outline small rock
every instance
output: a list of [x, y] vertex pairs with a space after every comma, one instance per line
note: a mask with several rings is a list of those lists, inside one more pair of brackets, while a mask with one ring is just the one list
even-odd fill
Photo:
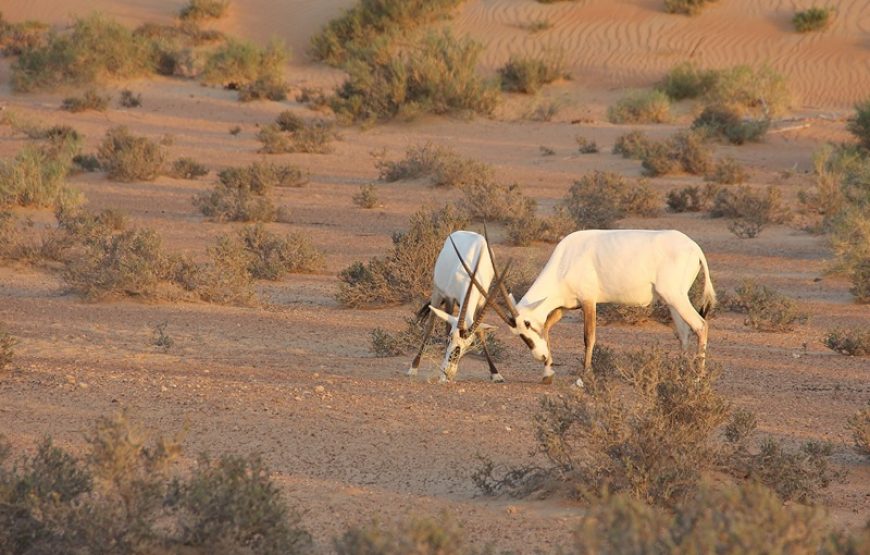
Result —
[[510, 506], [506, 507], [506, 511], [507, 513], [512, 515], [517, 513], [518, 512], [518, 508], [517, 507], [513, 505], [508, 505]]
[[165, 385], [161, 385], [160, 390], [161, 392], [165, 392], [169, 390], [168, 389]]
[[90, 386], [86, 383], [84, 382], [79, 382], [77, 386], [82, 389], [86, 389]]
[[321, 394], [325, 392], [325, 387], [321, 385], [319, 385], [314, 388], [315, 393]]
[[511, 432], [512, 430], [513, 429], [509, 426], [505, 426], [505, 430], [508, 432]]

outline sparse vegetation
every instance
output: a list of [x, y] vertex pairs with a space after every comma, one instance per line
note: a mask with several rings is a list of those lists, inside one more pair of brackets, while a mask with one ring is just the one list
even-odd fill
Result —
[[707, 94], [715, 84], [718, 73], [714, 70], [701, 70], [688, 61], [673, 67], [658, 86], [667, 96], [676, 101], [701, 97]]
[[616, 221], [630, 214], [651, 217], [657, 214], [659, 207], [655, 194], [645, 182], [639, 181], [633, 186], [622, 176], [616, 173], [595, 171], [584, 176], [573, 184], [562, 203], [578, 229], [608, 229], [615, 226]]
[[539, 150], [542, 156], [554, 156], [557, 152], [552, 148], [544, 145], [540, 145], [542, 146], [539, 146]]
[[179, 18], [183, 21], [198, 21], [206, 19], [218, 19], [225, 16], [229, 7], [229, 0], [190, 0], [188, 4], [179, 11]]
[[142, 106], [142, 97], [140, 93], [135, 93], [128, 89], [123, 89], [120, 94], [119, 102], [122, 107], [129, 108], [134, 108]]
[[856, 112], [854, 116], [848, 120], [847, 128], [858, 140], [861, 145], [864, 149], [870, 150], [870, 99], [856, 105], [855, 108]]
[[[0, 324], [0, 376], [5, 372], [12, 362], [14, 355], [14, 348], [16, 344], [15, 338]], [[2, 453], [2, 449], [0, 449], [0, 453]], [[0, 459], [0, 463], [2, 463], [2, 459]]]
[[[415, 317], [405, 318], [405, 328], [397, 333], [391, 333], [380, 328], [375, 328], [370, 331], [371, 342], [370, 349], [374, 356], [381, 358], [397, 356], [417, 352], [422, 341], [424, 331], [423, 320]], [[442, 356], [447, 344], [447, 337], [438, 331], [444, 328], [436, 327], [424, 350], [424, 358], [436, 358]], [[505, 346], [491, 330], [484, 332], [487, 348], [493, 360], [497, 362], [504, 360]], [[475, 338], [467, 353], [483, 356], [482, 344]]]
[[337, 136], [334, 123], [328, 120], [321, 119], [301, 120], [293, 123], [292, 129], [288, 128], [290, 122], [282, 113], [278, 122], [264, 126], [258, 133], [257, 137], [263, 144], [260, 152], [272, 154], [277, 153], [303, 152], [308, 153], [328, 153], [334, 149], [331, 143]]
[[590, 141], [584, 137], [578, 135], [575, 138], [576, 144], [577, 142], [579, 152], [585, 154], [591, 154], [599, 152], [599, 148], [595, 140]]
[[544, 19], [540, 19], [538, 20], [534, 20], [527, 23], [520, 23], [516, 26], [527, 31], [534, 34], [553, 28], [553, 24], [551, 21]]
[[792, 22], [797, 32], [804, 33], [822, 30], [830, 24], [833, 12], [833, 8], [823, 7], [812, 7], [805, 10], [797, 11], [793, 17]]
[[79, 97], [74, 96], [65, 98], [62, 103], [61, 109], [75, 113], [82, 112], [90, 110], [102, 112], [108, 108], [110, 96], [100, 94], [94, 89], [88, 89]]
[[172, 164], [170, 175], [177, 178], [186, 179], [195, 179], [207, 175], [209, 171], [203, 164], [197, 162], [193, 159], [189, 157], [183, 157], [175, 160]]
[[353, 199], [354, 204], [365, 209], [371, 209], [378, 206], [379, 200], [377, 196], [376, 188], [374, 184], [365, 184], [360, 186], [360, 189], [358, 193], [354, 194]]
[[97, 155], [101, 166], [106, 172], [110, 179], [126, 182], [133, 181], [150, 181], [156, 178], [162, 170], [166, 157], [165, 149], [157, 142], [147, 138], [133, 135], [126, 126], [117, 126], [109, 129], [99, 147]]
[[166, 353], [174, 344], [174, 339], [167, 333], [166, 329], [168, 325], [167, 321], [159, 323], [155, 326], [154, 334], [152, 342], [154, 346], [161, 348]]
[[745, 313], [747, 317], [744, 323], [759, 331], [784, 332], [793, 330], [796, 324], [806, 322], [808, 318], [807, 313], [801, 310], [797, 302], [773, 289], [759, 284], [752, 280], [745, 280], [735, 291], [735, 295], [729, 300], [728, 309], [735, 311]]
[[648, 152], [654, 143], [643, 131], [635, 130], [617, 138], [612, 150], [613, 154], [620, 154], [625, 158], [636, 159], [640, 160], [646, 157]]
[[455, 187], [489, 183], [493, 176], [493, 169], [487, 164], [462, 156], [449, 147], [428, 142], [421, 145], [409, 146], [403, 159], [395, 162], [383, 160], [376, 161], [380, 180], [390, 182], [427, 177], [433, 186]]
[[824, 339], [824, 344], [830, 349], [842, 354], [852, 356], [866, 356], [870, 355], [870, 331], [864, 330], [860, 328], [852, 328], [850, 329], [836, 329], [828, 333]]
[[240, 230], [238, 236], [250, 258], [248, 269], [252, 276], [258, 279], [277, 280], [288, 273], [310, 273], [322, 269], [324, 261], [323, 254], [311, 244], [307, 236], [300, 233], [289, 233], [283, 238], [266, 230], [262, 224], [246, 226]]
[[706, 5], [716, 1], [714, 0], [664, 0], [665, 11], [672, 13], [690, 15], [697, 15]]
[[867, 458], [870, 458], [870, 401], [867, 406], [850, 417], [848, 421], [849, 428], [851, 429], [853, 436], [855, 450]]
[[411, 555], [435, 554], [442, 555], [474, 555], [477, 551], [467, 547], [461, 530], [452, 518], [446, 513], [435, 519], [413, 519], [392, 529], [385, 529], [376, 523], [363, 527], [355, 527], [348, 530], [340, 537], [335, 539], [334, 548], [337, 555]]
[[772, 185], [763, 191], [744, 185], [734, 188], [721, 188], [716, 193], [710, 213], [711, 217], [725, 217], [730, 219], [729, 228], [736, 236], [743, 238], [754, 238], [766, 227], [771, 224], [780, 224], [786, 222], [790, 216], [788, 210], [783, 204], [781, 191]]
[[90, 172], [102, 171], [102, 166], [96, 155], [90, 154], [77, 154], [72, 158], [72, 162], [79, 171]]
[[692, 129], [699, 131], [708, 137], [726, 140], [734, 144], [740, 145], [746, 142], [759, 142], [769, 128], [770, 119], [742, 119], [737, 112], [730, 108], [719, 106], [709, 106], [693, 121]]
[[280, 42], [272, 41], [263, 49], [249, 42], [229, 39], [210, 54], [205, 63], [201, 77], [204, 83], [239, 90], [239, 99], [245, 101], [266, 98], [273, 100], [282, 100], [286, 98], [286, 84], [283, 78], [283, 66], [287, 56], [286, 49]]
[[559, 79], [569, 78], [571, 76], [565, 72], [563, 59], [561, 55], [556, 53], [548, 53], [538, 57], [518, 57], [512, 56], [506, 64], [498, 70], [501, 80], [501, 88], [506, 91], [533, 94], [540, 90], [542, 86]]
[[607, 117], [611, 123], [620, 124], [643, 123], [663, 123], [669, 121], [671, 117], [670, 110], [670, 99], [660, 91], [643, 91], [639, 90], [631, 92], [622, 98], [614, 105], [608, 108]]
[[712, 165], [712, 151], [705, 143], [702, 136], [693, 132], [681, 131], [665, 141], [659, 142], [652, 142], [643, 153], [642, 164], [645, 174], [651, 176], [660, 176], [682, 171], [692, 174], [703, 175], [709, 171]]
[[698, 212], [706, 209], [709, 204], [710, 198], [710, 187], [703, 191], [699, 186], [687, 186], [669, 191], [666, 197], [666, 202], [670, 210], [677, 213], [686, 212]]
[[219, 182], [212, 191], [196, 196], [193, 202], [203, 213], [216, 221], [273, 221], [278, 213], [266, 194], [274, 187], [289, 186], [298, 186], [304, 183], [300, 170], [294, 166], [280, 165], [263, 162], [255, 162], [249, 166], [228, 168], [219, 172]]
[[509, 222], [515, 219], [523, 219], [533, 215], [536, 207], [536, 201], [523, 194], [518, 184], [514, 183], [507, 184], [490, 181], [478, 181], [462, 185], [463, 201], [456, 206], [467, 215], [472, 221]]
[[70, 196], [70, 191], [64, 186], [72, 154], [61, 149], [47, 148], [32, 144], [24, 147], [11, 161], [0, 161], [0, 206], [29, 206], [42, 207], [51, 206]]
[[742, 165], [732, 158], [728, 157], [720, 159], [713, 167], [712, 171], [705, 176], [705, 180], [724, 185], [741, 184], [745, 182], [748, 178], [748, 174]]
[[45, 46], [49, 29], [48, 25], [38, 21], [28, 20], [17, 23], [12, 23], [3, 19], [2, 13], [0, 13], [0, 53], [4, 56], [17, 56], [25, 51]]

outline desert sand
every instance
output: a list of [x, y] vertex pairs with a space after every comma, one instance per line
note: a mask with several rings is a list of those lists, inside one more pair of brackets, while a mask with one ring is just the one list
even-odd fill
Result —
[[[494, 165], [500, 179], [517, 183], [547, 212], [581, 174], [598, 169], [640, 176], [640, 164], [609, 153], [615, 138], [636, 126], [658, 139], [690, 123], [688, 108], [672, 124], [619, 126], [606, 123], [605, 110], [628, 87], [650, 86], [675, 64], [689, 59], [709, 67], [767, 63], [785, 75], [797, 97], [792, 111], [760, 144], [739, 147], [716, 145], [716, 156], [732, 156], [750, 170], [752, 184], [777, 184], [791, 203], [811, 183], [812, 153], [824, 142], [850, 139], [844, 125], [854, 103], [870, 93], [870, 4], [857, 0], [839, 2], [835, 23], [823, 32], [798, 36], [789, 25], [793, 10], [813, 3], [745, 0], [722, 1], [694, 18], [663, 14], [657, 0], [624, 2], [586, 1], [545, 5], [523, 0], [474, 0], [463, 4], [450, 25], [485, 44], [481, 72], [492, 73], [512, 54], [564, 48], [573, 78], [547, 87], [539, 99], [509, 94], [493, 118], [426, 117], [364, 129], [344, 128], [332, 154], [281, 154], [268, 159], [297, 164], [312, 175], [305, 188], [277, 190], [274, 200], [290, 209], [290, 223], [268, 224], [274, 232], [303, 231], [327, 256], [323, 272], [259, 283], [260, 307], [240, 308], [205, 304], [118, 300], [89, 303], [68, 292], [58, 276], [18, 264], [0, 266], [0, 320], [19, 341], [12, 373], [0, 377], [0, 429], [17, 449], [31, 449], [44, 434], [76, 451], [94, 418], [126, 409], [131, 419], [157, 435], [184, 431], [183, 444], [187, 464], [200, 452], [262, 453], [292, 505], [304, 509], [303, 524], [313, 532], [318, 552], [330, 553], [332, 538], [350, 525], [449, 513], [460, 522], [472, 544], [521, 553], [548, 552], [568, 543], [580, 509], [569, 501], [481, 497], [470, 480], [481, 454], [500, 464], [525, 464], [534, 445], [532, 416], [542, 395], [557, 395], [572, 382], [582, 354], [582, 321], [573, 313], [552, 331], [558, 376], [554, 386], [539, 385], [540, 366], [503, 327], [497, 332], [508, 348], [508, 359], [500, 365], [507, 384], [490, 384], [484, 361], [466, 357], [455, 384], [435, 385], [436, 361], [426, 360], [417, 379], [402, 375], [413, 357], [374, 358], [369, 349], [372, 327], [399, 331], [415, 306], [353, 311], [336, 303], [337, 273], [356, 260], [382, 255], [415, 210], [454, 201], [460, 194], [414, 182], [378, 183], [382, 207], [364, 211], [350, 201], [360, 186], [378, 178], [371, 152], [384, 149], [388, 158], [399, 159], [408, 145], [432, 141]], [[870, 326], [868, 307], [854, 304], [846, 279], [826, 273], [832, 254], [825, 238], [788, 226], [772, 226], [752, 241], [735, 238], [721, 219], [663, 212], [659, 218], [622, 220], [623, 228], [680, 229], [705, 250], [718, 292], [730, 290], [749, 277], [800, 300], [811, 318], [790, 333], [760, 333], [744, 325], [742, 315], [720, 311], [711, 322], [710, 356], [725, 367], [717, 388], [729, 401], [758, 414], [760, 430], [793, 446], [811, 438], [834, 443], [834, 464], [849, 473], [823, 493], [821, 501], [837, 526], [858, 527], [870, 516], [870, 467], [852, 449], [845, 419], [870, 399], [870, 367], [866, 358], [844, 357], [825, 348], [820, 339], [834, 326]], [[161, 77], [113, 85], [142, 93], [143, 107], [74, 114], [58, 110], [63, 93], [13, 94], [8, 86], [9, 60], [0, 62], [0, 105], [38, 122], [68, 124], [86, 135], [84, 152], [93, 152], [108, 127], [122, 124], [148, 137], [173, 136], [172, 157], [189, 156], [207, 165], [213, 173], [197, 182], [161, 176], [153, 182], [116, 183], [99, 173], [73, 176], [69, 183], [85, 194], [89, 208], [121, 208], [137, 224], [158, 229], [168, 250], [201, 254], [219, 236], [241, 225], [207, 222], [189, 199], [212, 186], [217, 169], [258, 161], [256, 131], [285, 109], [309, 115], [295, 100], [239, 103], [234, 92]], [[215, 28], [262, 43], [277, 35], [294, 50], [286, 73], [292, 87], [336, 85], [342, 72], [306, 62], [304, 52], [310, 36], [352, 2], [348, 0], [233, 0], [229, 16]], [[181, 0], [31, 0], [1, 6], [7, 20], [37, 19], [58, 25], [97, 9], [131, 27], [146, 21], [169, 23]], [[678, 351], [671, 329], [651, 323], [599, 326], [598, 342], [619, 351], [656, 345]], [[553, 246], [508, 247], [503, 228], [492, 228], [498, 255], [542, 265]], [[540, 99], [558, 99], [564, 106], [551, 122], [535, 122], [518, 118]], [[0, 126], [0, 157], [10, 158], [26, 143], [23, 136]], [[650, 183], [662, 196], [674, 186], [702, 182], [697, 176], [655, 178]], [[176, 344], [166, 352], [152, 345], [155, 326], [163, 321]], [[578, 134], [598, 142], [601, 153], [580, 156], [573, 139]], [[546, 16], [555, 26], [533, 35], [516, 26]], [[17, 210], [39, 222], [51, 220], [48, 211]], [[541, 157], [541, 145], [555, 149], [555, 156]]]

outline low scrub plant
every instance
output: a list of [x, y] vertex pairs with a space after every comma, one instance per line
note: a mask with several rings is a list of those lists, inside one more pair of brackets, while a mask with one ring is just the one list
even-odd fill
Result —
[[715, 84], [717, 74], [715, 70], [702, 70], [690, 62], [684, 62], [672, 68], [658, 86], [669, 98], [676, 101], [701, 97], [707, 94]]
[[764, 190], [757, 189], [744, 185], [734, 188], [720, 188], [716, 193], [710, 213], [711, 217], [724, 217], [730, 219], [728, 227], [735, 235], [741, 238], [754, 238], [767, 226], [773, 224], [781, 224], [789, 220], [790, 215], [782, 200], [781, 190], [774, 186], [770, 186]]
[[17, 23], [12, 23], [3, 19], [2, 13], [0, 13], [0, 55], [7, 56], [17, 56], [25, 51], [45, 46], [50, 26], [42, 22], [31, 20], [27, 20]]
[[612, 229], [618, 220], [630, 215], [650, 217], [657, 215], [659, 208], [659, 202], [654, 192], [645, 181], [641, 180], [632, 185], [620, 174], [596, 171], [584, 176], [573, 184], [567, 195], [562, 201], [562, 205], [574, 221], [576, 229]]
[[218, 237], [217, 244], [208, 249], [209, 261], [203, 265], [192, 264], [182, 259], [176, 261], [174, 279], [185, 284], [185, 288], [192, 291], [201, 299], [207, 302], [244, 306], [252, 304], [255, 297], [253, 286], [253, 277], [250, 272], [251, 257], [242, 242], [228, 236]]
[[120, 94], [119, 99], [119, 104], [123, 107], [128, 108], [132, 108], [141, 107], [142, 103], [142, 97], [140, 93], [135, 93], [128, 89], [123, 89]]
[[351, 307], [374, 306], [402, 303], [426, 297], [431, 293], [431, 270], [447, 236], [454, 231], [464, 228], [469, 222], [460, 211], [447, 205], [443, 209], [431, 211], [421, 209], [411, 216], [408, 231], [393, 234], [393, 247], [386, 256], [373, 258], [366, 263], [356, 262], [339, 273], [340, 283], [337, 298], [341, 304]]
[[705, 180], [724, 185], [742, 184], [747, 181], [749, 176], [745, 168], [732, 158], [727, 157], [721, 159], [715, 163], [710, 173], [705, 176]]
[[332, 141], [337, 137], [334, 123], [328, 120], [318, 118], [294, 124], [292, 129], [287, 129], [287, 121], [281, 121], [262, 127], [257, 136], [263, 145], [259, 152], [272, 154], [277, 153], [290, 153], [294, 152], [315, 153], [328, 153], [333, 151]]
[[65, 185], [65, 179], [68, 173], [71, 160], [68, 152], [33, 144], [25, 146], [12, 160], [0, 160], [0, 206], [24, 206], [45, 207], [55, 205], [72, 195]]
[[866, 407], [852, 415], [848, 420], [848, 424], [853, 436], [855, 450], [870, 460], [870, 401]]
[[507, 227], [509, 243], [515, 246], [528, 246], [534, 241], [540, 241], [553, 244], [558, 242], [567, 235], [576, 230], [576, 226], [574, 221], [562, 206], [557, 206], [553, 214], [545, 217], [538, 217], [529, 202], [529, 209], [507, 221]]
[[0, 376], [4, 373], [11, 364], [14, 356], [14, 348], [17, 342], [13, 336], [2, 326], [0, 326]]
[[679, 213], [684, 212], [699, 212], [707, 209], [710, 203], [711, 197], [711, 187], [703, 188], [694, 185], [674, 189], [668, 192], [666, 198], [666, 204], [671, 211]]
[[744, 119], [734, 109], [721, 106], [707, 106], [701, 114], [693, 121], [692, 128], [711, 138], [726, 140], [732, 144], [741, 145], [747, 142], [759, 142], [770, 126], [770, 119]]
[[313, 246], [306, 235], [299, 233], [290, 233], [282, 237], [268, 231], [262, 223], [246, 226], [240, 230], [238, 236], [250, 258], [248, 269], [252, 276], [258, 279], [277, 280], [289, 273], [311, 273], [322, 269], [324, 262], [323, 254]]
[[204, 83], [239, 90], [239, 99], [244, 100], [252, 100], [260, 98], [268, 98], [274, 100], [283, 100], [286, 96], [286, 85], [283, 78], [283, 67], [287, 57], [286, 49], [280, 42], [272, 40], [265, 48], [260, 48], [252, 43], [230, 39], [213, 51], [206, 60], [200, 77]]
[[773, 289], [752, 280], [746, 280], [736, 288], [733, 298], [729, 299], [728, 308], [733, 311], [744, 313], [747, 317], [744, 324], [760, 331], [781, 332], [793, 331], [795, 324], [806, 322], [808, 318], [807, 313], [800, 309], [799, 304], [794, 300]]
[[360, 186], [359, 192], [353, 195], [352, 199], [355, 205], [365, 209], [371, 209], [376, 207], [379, 203], [376, 188], [374, 184], [365, 184]]
[[[424, 320], [415, 317], [405, 318], [405, 328], [398, 332], [392, 333], [380, 328], [375, 328], [370, 331], [371, 340], [370, 351], [377, 357], [381, 358], [397, 356], [417, 352], [423, 340], [424, 328]], [[435, 325], [434, 332], [429, 338], [423, 352], [424, 358], [436, 359], [442, 356], [447, 344], [447, 336], [442, 334], [443, 327]], [[495, 362], [504, 360], [506, 347], [490, 329], [484, 333], [488, 352]], [[476, 337], [468, 352], [474, 354], [483, 356], [483, 346]]]
[[202, 164], [189, 157], [182, 157], [174, 161], [171, 166], [170, 175], [177, 178], [186, 179], [195, 179], [207, 175], [209, 170]]
[[611, 123], [620, 124], [643, 123], [663, 123], [671, 120], [670, 107], [670, 101], [667, 95], [658, 90], [646, 91], [631, 91], [614, 105], [608, 108], [607, 117]]
[[564, 63], [562, 55], [557, 53], [547, 53], [538, 57], [522, 57], [512, 56], [505, 65], [497, 70], [501, 80], [501, 90], [530, 94], [536, 94], [543, 86], [559, 79], [565, 79], [571, 76], [564, 70]]
[[672, 13], [690, 15], [697, 15], [707, 4], [715, 2], [715, 0], [664, 0], [665, 11]]
[[199, 21], [209, 19], [218, 19], [225, 16], [229, 7], [229, 0], [190, 0], [179, 12], [179, 19], [183, 21]]
[[352, 527], [335, 539], [333, 547], [337, 555], [358, 555], [362, 554], [379, 555], [433, 554], [444, 555], [472, 555], [479, 552], [467, 546], [462, 530], [448, 514], [443, 514], [437, 518], [425, 519], [414, 519], [393, 528], [385, 528], [374, 522], [366, 526]]
[[824, 344], [830, 349], [842, 354], [852, 356], [866, 356], [870, 355], [870, 331], [855, 327], [848, 329], [836, 329], [828, 333], [824, 339]]
[[432, 186], [454, 187], [488, 183], [492, 180], [494, 172], [491, 166], [470, 158], [463, 157], [450, 147], [437, 145], [431, 142], [427, 142], [421, 145], [415, 145], [408, 148], [404, 158], [398, 161], [377, 160], [375, 164], [379, 172], [379, 179], [388, 182], [413, 179], [428, 178]]
[[870, 150], [870, 97], [868, 99], [860, 103], [855, 106], [856, 113], [850, 118], [847, 124], [847, 128], [858, 140], [860, 145], [865, 149]]
[[166, 152], [161, 144], [145, 137], [133, 135], [126, 126], [117, 126], [109, 129], [98, 148], [97, 154], [101, 167], [107, 172], [107, 176], [111, 179], [124, 182], [137, 181], [150, 181], [156, 178], [162, 170], [166, 157]]
[[822, 30], [830, 24], [834, 9], [826, 7], [814, 7], [805, 10], [797, 11], [793, 17], [792, 22], [797, 32], [804, 33]]
[[612, 153], [621, 155], [625, 158], [641, 160], [645, 157], [654, 143], [643, 131], [635, 130], [617, 138], [612, 149]]
[[642, 164], [645, 174], [651, 176], [661, 176], [681, 171], [689, 174], [704, 175], [709, 171], [713, 163], [711, 150], [700, 134], [689, 131], [680, 131], [665, 141], [654, 142], [645, 150], [642, 160]]
[[61, 109], [75, 113], [82, 112], [90, 110], [102, 112], [107, 109], [110, 101], [110, 96], [106, 95], [101, 95], [96, 89], [88, 89], [80, 96], [74, 96], [65, 98], [62, 102]]

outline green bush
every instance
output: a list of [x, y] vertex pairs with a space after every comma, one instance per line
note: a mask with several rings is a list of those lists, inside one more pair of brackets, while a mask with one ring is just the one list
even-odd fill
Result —
[[45, 46], [49, 29], [49, 25], [38, 21], [28, 20], [17, 23], [12, 23], [4, 20], [0, 12], [0, 53], [4, 56], [17, 56], [25, 51]]
[[376, 161], [376, 166], [379, 171], [379, 179], [386, 182], [427, 177], [433, 186], [457, 187], [491, 182], [494, 172], [492, 167], [484, 163], [462, 156], [450, 147], [437, 145], [431, 142], [420, 145], [411, 146], [406, 150], [405, 158], [396, 162], [381, 160]]
[[344, 66], [349, 78], [336, 90], [336, 95], [331, 100], [332, 109], [344, 119], [356, 122], [370, 123], [388, 120], [398, 116], [409, 118], [424, 113], [445, 114], [450, 112], [490, 114], [498, 101], [498, 87], [493, 83], [483, 79], [475, 72], [482, 46], [468, 38], [456, 38], [446, 29], [439, 33], [431, 32], [423, 36], [409, 47], [401, 49], [375, 42], [360, 56]]
[[749, 142], [759, 142], [770, 126], [770, 119], [744, 119], [733, 109], [721, 106], [709, 106], [693, 121], [692, 129], [704, 133], [707, 137], [726, 140], [733, 144], [739, 145]]
[[709, 195], [698, 186], [687, 186], [669, 191], [666, 197], [666, 202], [670, 210], [677, 213], [688, 212], [696, 212], [705, 210], [709, 202]]
[[179, 11], [179, 20], [198, 21], [206, 19], [219, 19], [226, 15], [229, 5], [229, 0], [190, 0], [188, 4]]
[[286, 49], [280, 42], [272, 40], [264, 49], [248, 42], [229, 39], [211, 53], [206, 60], [201, 76], [203, 83], [240, 90], [240, 100], [251, 100], [259, 98], [267, 98], [275, 100], [283, 100], [286, 96], [286, 85], [283, 78], [283, 66], [287, 57]]
[[276, 280], [288, 273], [310, 273], [322, 269], [324, 261], [323, 254], [313, 246], [306, 235], [299, 233], [290, 233], [283, 237], [268, 232], [262, 224], [246, 226], [239, 231], [239, 238], [245, 249], [250, 255], [249, 271], [254, 278], [261, 279]]
[[647, 183], [640, 181], [633, 186], [620, 174], [596, 171], [584, 176], [573, 184], [562, 203], [578, 229], [609, 229], [615, 226], [616, 221], [630, 215], [635, 215], [651, 217], [657, 214], [659, 201]]
[[752, 280], [746, 280], [735, 290], [735, 294], [729, 303], [729, 310], [745, 313], [748, 317], [744, 323], [759, 331], [784, 332], [793, 330], [796, 323], [807, 322], [808, 317], [807, 313], [801, 310], [797, 302], [773, 289], [759, 284]]
[[108, 108], [110, 96], [106, 95], [101, 95], [94, 89], [87, 89], [81, 97], [67, 97], [62, 101], [61, 109], [71, 112], [76, 113], [90, 110], [102, 112]]
[[824, 344], [829, 348], [839, 353], [851, 356], [866, 356], [870, 355], [870, 331], [863, 330], [859, 328], [853, 328], [851, 329], [837, 329], [828, 333], [824, 339]]
[[136, 136], [130, 133], [126, 126], [117, 126], [109, 129], [99, 147], [97, 155], [101, 165], [106, 170], [108, 178], [124, 182], [137, 181], [150, 181], [156, 178], [160, 173], [166, 158], [165, 149], [158, 143], [145, 137]]
[[71, 195], [65, 184], [65, 179], [69, 171], [70, 159], [65, 153], [35, 145], [28, 145], [19, 152], [12, 161], [0, 161], [0, 206], [31, 206], [40, 207], [51, 206]]
[[193, 200], [194, 205], [205, 215], [216, 221], [265, 221], [274, 221], [277, 215], [277, 210], [266, 194], [266, 189], [261, 182], [246, 175], [238, 178], [235, 172], [229, 173], [221, 172], [220, 181], [212, 191], [195, 196]]
[[11, 81], [14, 89], [23, 92], [81, 86], [116, 79], [127, 79], [147, 74], [154, 69], [153, 61], [149, 44], [143, 37], [137, 36], [119, 24], [99, 14], [94, 14], [85, 18], [77, 19], [68, 32], [49, 34], [46, 44], [24, 50], [13, 65]]
[[610, 122], [615, 124], [638, 123], [663, 123], [671, 120], [670, 107], [670, 101], [667, 95], [660, 91], [645, 91], [639, 90], [631, 92], [619, 100], [615, 105], [608, 108], [607, 117]]
[[792, 19], [795, 30], [800, 33], [804, 33], [821, 30], [829, 25], [833, 11], [831, 8], [812, 7], [808, 9], [796, 12]]
[[617, 138], [612, 149], [613, 154], [620, 154], [625, 158], [636, 159], [641, 160], [646, 157], [647, 153], [654, 143], [643, 131], [635, 130]]
[[718, 72], [714, 70], [701, 70], [690, 62], [684, 62], [672, 68], [658, 86], [667, 96], [676, 101], [685, 99], [703, 97], [714, 87]]
[[498, 70], [501, 81], [501, 88], [506, 91], [533, 94], [540, 90], [542, 86], [550, 83], [558, 79], [567, 78], [571, 76], [565, 72], [563, 59], [561, 55], [551, 53], [538, 57], [518, 57], [512, 56], [506, 64]]
[[848, 120], [847, 129], [858, 139], [860, 144], [866, 149], [870, 150], [870, 99], [855, 105], [856, 114]]
[[848, 420], [848, 425], [852, 432], [853, 436], [855, 450], [867, 458], [870, 458], [870, 401], [866, 407], [852, 415]]
[[755, 69], [749, 66], [741, 65], [726, 69], [718, 70], [714, 85], [704, 97], [705, 102], [710, 105], [721, 106], [734, 111], [740, 116], [748, 116], [760, 119], [767, 119], [781, 115], [789, 108], [791, 97], [786, 79], [770, 67], [765, 66]]

